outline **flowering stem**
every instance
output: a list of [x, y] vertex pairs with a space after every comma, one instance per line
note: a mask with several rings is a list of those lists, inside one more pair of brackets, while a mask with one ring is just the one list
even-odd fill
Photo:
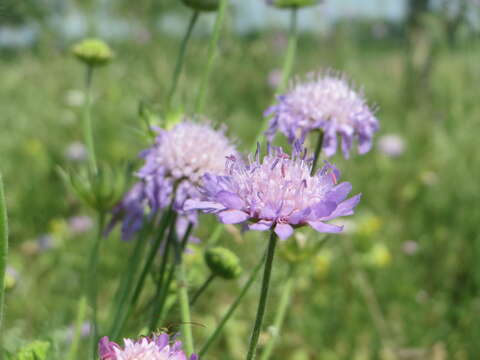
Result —
[[[286, 89], [292, 70], [296, 55], [297, 44], [298, 40], [298, 30], [297, 23], [298, 11], [295, 6], [291, 11], [288, 43], [287, 52], [285, 56], [284, 63], [282, 69], [282, 74], [280, 86], [278, 88], [276, 93], [277, 95], [281, 93]], [[255, 141], [252, 145], [252, 150], [254, 151], [257, 144], [262, 142], [264, 135], [268, 125], [267, 119], [268, 118], [264, 117], [261, 124], [259, 133], [257, 135]]]
[[196, 292], [192, 297], [190, 301], [190, 306], [193, 306], [197, 300], [208, 287], [211, 283], [216, 277], [216, 275], [212, 273], [205, 281], [202, 285]]
[[211, 336], [208, 339], [199, 352], [199, 356], [202, 357], [217, 338], [218, 338], [227, 322], [231, 317], [254, 282], [261, 268], [265, 261], [265, 256], [262, 256], [262, 258], [255, 267], [252, 272], [249, 278], [234, 302], [230, 307]]
[[270, 239], [269, 241], [266, 259], [259, 302], [257, 312], [254, 328], [252, 333], [250, 342], [249, 349], [246, 359], [249, 360], [253, 360], [256, 354], [256, 350], [260, 333], [267, 303], [269, 286], [273, 262], [277, 240], [277, 236], [274, 231], [271, 231]]
[[75, 326], [75, 330], [69, 352], [67, 356], [67, 360], [75, 360], [77, 357], [77, 353], [82, 333], [82, 328], [86, 313], [87, 301], [86, 296], [81, 296], [78, 306], [77, 315]]
[[176, 214], [172, 209], [173, 201], [166, 213], [162, 217], [157, 233], [157, 237], [151, 247], [145, 263], [142, 270], [129, 302], [129, 307], [122, 312], [123, 314], [117, 324], [114, 333], [112, 333], [112, 337], [117, 338], [121, 332], [126, 321], [132, 312], [135, 305], [142, 292], [145, 281], [162, 242], [165, 231], [171, 222], [175, 222]]
[[2, 328], [3, 312], [5, 284], [5, 278], [6, 266], [8, 250], [8, 224], [7, 215], [6, 204], [3, 187], [3, 183], [1, 173], [0, 175], [0, 347], [2, 344], [3, 333]]
[[322, 149], [324, 137], [324, 133], [322, 129], [318, 130], [318, 137], [315, 150], [312, 166], [311, 171], [311, 175], [312, 177], [315, 173], [319, 157]]
[[133, 308], [137, 301], [143, 289], [144, 283], [152, 265], [155, 258], [158, 252], [163, 239], [165, 231], [169, 224], [175, 223], [176, 217], [176, 213], [170, 208], [168, 209], [169, 214], [166, 218], [166, 222], [162, 223], [158, 231], [158, 233], [154, 243], [153, 243], [146, 261], [143, 268], [138, 282], [132, 297], [130, 306]]
[[210, 40], [208, 51], [207, 59], [207, 64], [202, 77], [197, 95], [195, 106], [195, 113], [200, 114], [203, 110], [205, 99], [206, 91], [209, 80], [212, 70], [218, 45], [221, 30], [224, 20], [226, 12], [228, 5], [228, 0], [221, 0], [217, 14], [215, 23], [213, 33]]
[[260, 360], [267, 360], [269, 359], [278, 339], [286, 316], [287, 310], [290, 304], [293, 291], [294, 283], [295, 279], [293, 266], [289, 271], [287, 279], [282, 292], [278, 308], [274, 321], [273, 325], [274, 331], [265, 347], [265, 348], [261, 355]]
[[363, 270], [357, 256], [352, 242], [350, 239], [346, 238], [342, 242], [344, 245], [344, 249], [349, 259], [351, 259], [351, 263], [354, 271], [355, 283], [364, 299], [375, 326], [380, 336], [380, 340], [388, 351], [397, 359], [396, 350], [389, 327], [382, 311], [377, 297], [373, 288], [368, 279], [368, 277]]
[[179, 53], [177, 57], [176, 63], [173, 75], [172, 80], [171, 86], [169, 91], [166, 103], [166, 107], [167, 111], [169, 111], [173, 97], [177, 88], [178, 84], [179, 77], [184, 63], [187, 46], [192, 33], [194, 27], [198, 19], [199, 15], [199, 11], [194, 11], [191, 18], [185, 34], [182, 40]]
[[172, 241], [175, 241], [174, 236], [175, 226], [175, 222], [171, 222], [169, 232], [167, 239], [167, 242], [163, 252], [162, 260], [159, 272], [159, 276], [157, 284], [157, 288], [156, 293], [154, 299], [154, 307], [151, 318], [150, 327], [150, 331], [154, 331], [157, 323], [157, 317], [161, 310], [161, 302], [163, 295], [163, 291], [167, 290], [165, 284], [166, 271], [172, 245]]
[[185, 347], [185, 351], [187, 356], [191, 356], [194, 352], [194, 347], [191, 324], [190, 308], [189, 301], [186, 274], [184, 264], [182, 260], [182, 246], [175, 242], [176, 252], [176, 259], [175, 263], [177, 278], [177, 291], [180, 308], [181, 318], [182, 322], [181, 331], [183, 338]]
[[[166, 277], [166, 280], [164, 281], [160, 292], [161, 296], [158, 300], [157, 305], [155, 309], [152, 317], [152, 321], [150, 325], [150, 330], [154, 331], [157, 326], [158, 322], [162, 319], [167, 298], [170, 291], [170, 287], [173, 280], [175, 270], [175, 266], [172, 265]], [[189, 223], [180, 245], [180, 248], [183, 253], [187, 242], [193, 229], [194, 223]], [[175, 245], [177, 240], [175, 232], [171, 233], [171, 244]]]
[[294, 63], [297, 45], [298, 35], [298, 9], [294, 6], [291, 11], [290, 20], [290, 24], [289, 37], [286, 57], [283, 65], [281, 82], [279, 87], [277, 90], [277, 94], [282, 92], [286, 89]]
[[[136, 240], [132, 255], [130, 258], [126, 271], [124, 272], [124, 276], [114, 299], [118, 299], [115, 306], [116, 310], [112, 321], [112, 325], [109, 332], [113, 338], [118, 338], [119, 327], [121, 319], [124, 314], [124, 306], [127, 301], [133, 281], [137, 272], [138, 265], [141, 261], [148, 235], [154, 222], [153, 221], [143, 228], [139, 234], [138, 238]], [[167, 214], [163, 215], [167, 217]]]
[[97, 301], [97, 276], [98, 262], [101, 242], [103, 237], [103, 231], [105, 223], [105, 213], [99, 211], [98, 218], [98, 225], [97, 234], [94, 240], [90, 253], [87, 271], [87, 278], [84, 280], [89, 298], [90, 305], [92, 309], [92, 329], [93, 351], [96, 352], [96, 341], [98, 337]]
[[94, 175], [97, 173], [97, 164], [95, 152], [95, 148], [93, 138], [93, 133], [91, 119], [91, 86], [93, 78], [93, 66], [87, 65], [86, 69], [85, 86], [85, 92], [86, 97], [84, 107], [83, 125], [84, 129], [84, 136], [86, 144], [88, 151], [88, 160], [90, 169]]

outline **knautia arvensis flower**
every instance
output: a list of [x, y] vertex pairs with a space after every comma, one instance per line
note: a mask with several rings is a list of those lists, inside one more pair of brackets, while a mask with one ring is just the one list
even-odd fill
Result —
[[349, 182], [337, 183], [341, 173], [332, 165], [328, 164], [311, 176], [312, 161], [306, 158], [306, 152], [297, 148], [292, 158], [280, 148], [269, 148], [267, 155], [260, 161], [259, 148], [254, 156], [250, 156], [247, 164], [232, 156], [227, 160], [225, 176], [212, 173], [204, 174], [201, 190], [203, 196], [202, 200], [191, 199], [186, 201], [185, 210], [200, 209], [208, 213], [216, 213], [222, 223], [231, 224], [249, 222], [249, 229], [262, 231], [272, 229], [283, 240], [292, 235], [296, 227], [308, 225], [320, 232], [329, 233], [340, 232], [343, 227], [326, 223], [326, 221], [339, 217], [353, 214], [353, 210], [360, 200], [360, 194], [345, 200], [352, 187]]
[[206, 172], [220, 173], [224, 171], [225, 157], [237, 154], [236, 150], [229, 139], [225, 136], [224, 129], [216, 130], [206, 123], [195, 123], [188, 120], [179, 123], [169, 130], [161, 129], [156, 129], [158, 134], [154, 146], [141, 153], [141, 157], [145, 160], [145, 164], [136, 174], [139, 180], [126, 195], [123, 200], [114, 210], [114, 223], [123, 217], [122, 233], [126, 239], [142, 227], [145, 215], [151, 215], [168, 206], [173, 201], [173, 207], [180, 215], [187, 216], [193, 221], [195, 220], [195, 212], [185, 212], [182, 207], [187, 199], [196, 199], [201, 196], [197, 188], [201, 178]]
[[265, 112], [265, 116], [272, 116], [267, 134], [271, 141], [278, 130], [288, 137], [289, 142], [294, 143], [298, 138], [302, 141], [311, 131], [320, 130], [324, 132], [323, 151], [328, 158], [337, 152], [337, 137], [341, 136], [341, 146], [344, 156], [348, 158], [355, 139], [358, 143], [358, 153], [363, 154], [371, 150], [373, 134], [379, 129], [378, 121], [373, 111], [368, 105], [361, 91], [355, 91], [353, 87], [346, 79], [344, 75], [337, 75], [331, 72], [323, 74], [310, 74], [305, 81], [295, 80], [286, 93], [278, 97], [278, 102]]
[[[172, 342], [168, 334], [163, 333], [149, 337], [144, 337], [138, 340], [124, 339], [124, 346], [122, 347], [116, 343], [110, 341], [108, 337], [103, 337], [99, 343], [99, 354], [100, 360], [187, 360], [188, 357], [182, 349], [182, 343], [179, 341]], [[194, 354], [188, 358], [190, 360], [198, 360], [198, 356]]]

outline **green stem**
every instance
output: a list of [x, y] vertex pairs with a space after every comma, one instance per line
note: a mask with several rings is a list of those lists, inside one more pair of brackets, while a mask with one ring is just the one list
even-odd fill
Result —
[[277, 236], [274, 231], [271, 231], [268, 247], [261, 290], [257, 312], [255, 323], [252, 333], [248, 353], [246, 359], [251, 360], [255, 359], [256, 354], [256, 350], [266, 308], [271, 273], [275, 251], [277, 240]]
[[182, 40], [173, 75], [172, 80], [171, 86], [167, 97], [166, 106], [167, 112], [169, 111], [173, 97], [177, 88], [178, 84], [179, 77], [184, 63], [187, 46], [192, 33], [194, 27], [198, 19], [199, 15], [199, 11], [194, 11], [188, 25], [187, 30]]
[[171, 222], [175, 222], [176, 218], [176, 214], [172, 208], [173, 202], [168, 209], [166, 216], [162, 217], [162, 220], [159, 226], [157, 236], [154, 242], [151, 247], [146, 260], [143, 267], [136, 285], [134, 289], [133, 294], [129, 302], [129, 307], [123, 311], [124, 315], [122, 317], [119, 322], [118, 329], [115, 335], [120, 334], [128, 318], [132, 312], [140, 296], [142, 291], [148, 274], [155, 258], [158, 253], [160, 247], [164, 236], [165, 231]]
[[92, 173], [97, 174], [97, 164], [95, 151], [95, 147], [93, 139], [93, 135], [91, 115], [91, 86], [93, 78], [93, 66], [87, 64], [86, 71], [85, 84], [86, 98], [84, 108], [83, 125], [84, 129], [84, 136], [88, 152], [88, 160], [90, 169]]
[[129, 297], [133, 281], [137, 273], [138, 267], [141, 262], [148, 236], [155, 220], [151, 221], [140, 232], [135, 241], [135, 246], [132, 254], [130, 257], [128, 265], [123, 275], [123, 278], [119, 286], [115, 299], [115, 306], [112, 307], [115, 311], [112, 318], [110, 331], [109, 333], [113, 339], [117, 338], [119, 334], [121, 319], [124, 314], [124, 307]]
[[228, 5], [228, 0], [221, 0], [220, 5], [218, 10], [214, 27], [213, 33], [210, 40], [207, 57], [207, 64], [202, 77], [197, 95], [195, 106], [195, 113], [198, 114], [202, 113], [204, 105], [207, 86], [209, 81], [210, 77], [212, 71], [221, 31], [225, 16]]
[[[159, 321], [163, 318], [164, 309], [166, 302], [170, 289], [171, 283], [172, 283], [175, 270], [175, 266], [172, 265], [168, 273], [161, 290], [161, 296], [159, 300], [158, 299], [158, 304], [154, 311], [154, 315], [159, 315], [157, 316], [152, 316], [151, 331], [154, 331], [157, 326]], [[180, 244], [180, 251], [183, 253], [191, 233], [193, 229], [194, 223], [189, 223], [186, 231]], [[171, 241], [173, 245], [178, 246], [177, 241], [176, 235], [173, 231]]]
[[5, 276], [7, 259], [8, 249], [8, 225], [6, 203], [4, 194], [3, 183], [1, 173], [0, 176], [0, 349], [2, 345], [3, 335], [3, 329], [2, 325], [3, 317], [4, 298], [5, 286]]
[[[277, 95], [281, 93], [286, 89], [293, 67], [296, 55], [297, 46], [298, 38], [297, 19], [298, 11], [296, 7], [291, 10], [290, 25], [288, 43], [287, 52], [285, 56], [284, 63], [282, 69], [282, 78], [281, 83], [277, 90]], [[254, 151], [258, 143], [263, 143], [264, 134], [267, 129], [268, 125], [267, 117], [264, 117], [261, 124], [259, 133], [258, 133], [252, 146], [252, 151]]]
[[312, 177], [315, 173], [317, 165], [319, 159], [323, 144], [324, 137], [324, 133], [322, 129], [318, 130], [318, 137], [314, 154], [314, 156], [311, 171], [311, 175]]
[[260, 360], [268, 360], [279, 338], [281, 331], [291, 300], [295, 278], [293, 268], [289, 272], [286, 282], [284, 285], [276, 315], [274, 320], [273, 327], [274, 331], [264, 349], [260, 357]]
[[86, 315], [87, 302], [87, 298], [84, 296], [82, 296], [79, 302], [77, 312], [77, 316], [75, 326], [75, 331], [69, 351], [67, 356], [67, 360], [74, 360], [77, 358], [77, 354], [81, 338], [82, 330], [83, 323]]
[[177, 291], [180, 308], [181, 318], [182, 322], [181, 331], [184, 345], [187, 356], [191, 356], [194, 352], [194, 347], [192, 331], [191, 324], [191, 320], [189, 300], [188, 293], [188, 287], [185, 269], [182, 259], [181, 247], [177, 244], [176, 245], [177, 250], [176, 259], [177, 285]]
[[105, 214], [101, 211], [98, 216], [98, 225], [97, 234], [94, 240], [90, 253], [87, 271], [88, 277], [85, 279], [86, 283], [86, 287], [92, 312], [92, 329], [93, 351], [96, 352], [96, 342], [98, 338], [97, 302], [97, 298], [98, 288], [97, 290], [98, 263], [101, 243], [103, 238], [103, 231], [105, 223]]
[[295, 59], [296, 49], [297, 49], [298, 31], [298, 10], [295, 6], [291, 11], [290, 18], [290, 24], [289, 37], [286, 57], [283, 65], [281, 82], [279, 87], [277, 90], [277, 94], [281, 93], [286, 89], [292, 70]]
[[191, 301], [190, 302], [190, 306], [193, 306], [196, 302], [198, 299], [208, 287], [211, 283], [216, 277], [215, 274], [212, 273], [205, 281], [202, 285], [196, 292], [192, 297]]
[[360, 262], [354, 248], [353, 242], [347, 237], [342, 242], [346, 255], [351, 261], [354, 273], [354, 277], [355, 283], [364, 299], [368, 310], [382, 342], [386, 350], [387, 350], [393, 355], [395, 359], [398, 358], [396, 351], [395, 341], [393, 341], [393, 337], [386, 319], [383, 313], [374, 289], [369, 280], [367, 275], [363, 270]]
[[215, 245], [218, 241], [224, 229], [224, 225], [219, 223], [215, 226], [215, 227], [210, 236], [207, 240], [206, 243], [207, 246], [211, 246]]
[[255, 281], [259, 272], [265, 261], [265, 256], [262, 256], [261, 260], [258, 263], [253, 270], [249, 278], [234, 302], [231, 305], [225, 315], [224, 315], [216, 329], [208, 339], [201, 349], [199, 353], [200, 359], [207, 352], [209, 348], [214, 342], [218, 338], [226, 324], [240, 304], [243, 299], [252, 285]]
[[170, 250], [172, 246], [172, 241], [175, 241], [174, 233], [175, 229], [175, 224], [173, 221], [170, 225], [170, 227], [166, 245], [164, 249], [160, 268], [159, 273], [159, 277], [157, 283], [157, 287], [156, 292], [154, 298], [154, 306], [152, 312], [150, 324], [150, 331], [154, 331], [157, 323], [157, 315], [159, 316], [161, 309], [161, 302], [165, 288], [166, 278], [166, 271], [170, 254]]

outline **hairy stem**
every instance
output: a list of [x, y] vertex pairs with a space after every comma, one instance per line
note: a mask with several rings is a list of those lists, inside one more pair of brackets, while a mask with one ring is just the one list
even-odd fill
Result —
[[215, 274], [212, 273], [205, 281], [202, 285], [196, 292], [192, 297], [190, 301], [190, 306], [193, 306], [196, 302], [198, 299], [209, 286], [214, 279], [216, 278]]
[[243, 299], [252, 285], [255, 281], [260, 270], [265, 261], [265, 256], [262, 256], [262, 258], [255, 267], [247, 281], [234, 302], [231, 305], [226, 313], [221, 320], [219, 324], [215, 330], [200, 350], [199, 355], [201, 357], [206, 353], [209, 348], [219, 336], [223, 330], [226, 324], [240, 304]]
[[7, 259], [8, 251], [8, 225], [6, 203], [4, 193], [2, 177], [0, 173], [0, 347], [4, 344], [2, 343], [3, 337], [3, 311], [4, 303], [5, 281], [5, 276]]
[[187, 30], [182, 40], [179, 52], [177, 58], [175, 67], [170, 88], [168, 94], [166, 103], [166, 107], [167, 111], [170, 109], [172, 100], [178, 85], [178, 81], [182, 70], [185, 59], [186, 49], [194, 27], [198, 19], [199, 15], [199, 11], [193, 11], [192, 15], [188, 25]]
[[207, 60], [207, 64], [202, 77], [196, 99], [195, 106], [195, 113], [198, 114], [202, 113], [204, 105], [207, 86], [209, 81], [210, 77], [212, 71], [221, 31], [225, 16], [228, 5], [228, 0], [221, 0], [220, 5], [218, 10], [214, 27], [213, 33], [210, 40], [208, 51]]
[[84, 106], [83, 123], [84, 137], [88, 152], [88, 161], [90, 170], [93, 174], [97, 174], [97, 164], [94, 141], [93, 138], [93, 133], [91, 115], [91, 91], [93, 76], [94, 67], [88, 64], [86, 68], [85, 85], [85, 92], [86, 97]]
[[252, 333], [248, 353], [246, 359], [251, 360], [255, 359], [256, 354], [256, 350], [266, 308], [267, 301], [272, 268], [275, 251], [277, 240], [277, 236], [274, 231], [271, 231], [268, 247], [261, 290], [255, 323]]
[[284, 321], [286, 316], [287, 310], [290, 304], [293, 291], [294, 284], [295, 278], [293, 268], [289, 272], [286, 282], [283, 289], [277, 311], [274, 321], [273, 325], [274, 331], [264, 349], [260, 357], [260, 360], [267, 360], [269, 359], [276, 344], [279, 338]]
[[324, 137], [324, 133], [323, 130], [319, 129], [318, 132], [318, 137], [315, 149], [313, 161], [311, 171], [311, 175], [312, 177], [315, 173], [322, 148], [323, 144]]

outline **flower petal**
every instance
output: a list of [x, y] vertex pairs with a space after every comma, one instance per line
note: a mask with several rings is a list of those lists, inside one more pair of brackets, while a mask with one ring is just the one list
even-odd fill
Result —
[[342, 182], [333, 188], [326, 194], [326, 198], [328, 201], [332, 201], [338, 204], [339, 202], [343, 201], [348, 194], [349, 194], [352, 189], [352, 185], [348, 182]]
[[337, 207], [337, 203], [336, 203], [332, 201], [322, 201], [312, 206], [313, 211], [313, 215], [314, 215], [316, 219], [321, 218], [322, 218], [331, 214]]
[[281, 240], [285, 240], [291, 236], [293, 234], [294, 230], [292, 226], [288, 224], [277, 224], [274, 229], [275, 233], [278, 235]]
[[238, 210], [242, 209], [244, 205], [244, 201], [236, 194], [232, 192], [226, 191], [219, 191], [221, 192], [217, 193], [215, 197], [217, 201], [225, 205], [226, 208], [236, 209]]
[[227, 224], [235, 224], [243, 222], [247, 220], [249, 215], [242, 211], [231, 209], [233, 210], [226, 210], [219, 213], [218, 214], [219, 217], [222, 223]]
[[202, 201], [191, 199], [187, 199], [184, 204], [183, 209], [185, 211], [198, 210], [202, 210], [208, 212], [215, 212], [220, 211], [225, 209], [225, 206], [219, 203], [210, 201]]
[[273, 222], [272, 221], [268, 221], [262, 220], [261, 221], [249, 225], [249, 229], [251, 230], [264, 231], [269, 230], [271, 227]]
[[338, 233], [342, 231], [344, 226], [340, 226], [329, 224], [324, 223], [320, 221], [309, 221], [308, 224], [317, 231], [319, 232], [326, 233]]
[[361, 198], [361, 194], [358, 194], [346, 200], [339, 204], [335, 210], [328, 216], [321, 219], [323, 221], [329, 220], [337, 217], [348, 216], [353, 214], [354, 213], [353, 209], [356, 207], [359, 202]]

